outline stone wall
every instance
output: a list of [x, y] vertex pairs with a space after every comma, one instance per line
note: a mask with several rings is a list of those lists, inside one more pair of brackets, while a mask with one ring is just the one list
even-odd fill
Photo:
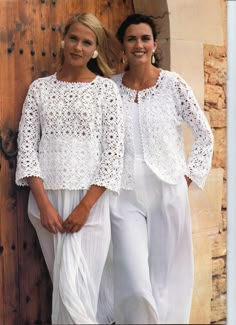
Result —
[[204, 109], [209, 112], [210, 123], [213, 130], [215, 143], [214, 148], [213, 163], [213, 167], [220, 167], [224, 169], [224, 173], [223, 194], [221, 210], [221, 219], [219, 225], [219, 229], [217, 234], [211, 236], [212, 254], [212, 289], [211, 312], [211, 323], [219, 323], [219, 321], [225, 322], [226, 316], [226, 232], [227, 228], [226, 213], [226, 50], [225, 46], [219, 46], [205, 45], [204, 50], [205, 99]]

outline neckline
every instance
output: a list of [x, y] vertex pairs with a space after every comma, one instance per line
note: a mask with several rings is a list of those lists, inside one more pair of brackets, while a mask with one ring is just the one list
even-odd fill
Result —
[[85, 85], [94, 83], [98, 77], [98, 75], [95, 76], [93, 80], [89, 81], [74, 81], [74, 82], [59, 80], [57, 77], [57, 72], [55, 72], [53, 76], [54, 76], [56, 82], [59, 83], [67, 85]]
[[123, 78], [125, 74], [125, 73], [124, 71], [121, 75], [120, 83], [124, 88], [134, 92], [138, 94], [139, 93], [145, 91], [152, 90], [152, 89], [157, 87], [157, 85], [159, 85], [161, 78], [162, 73], [163, 75], [164, 70], [160, 68], [160, 72], [158, 76], [154, 85], [143, 89], [141, 90], [137, 90], [133, 88], [131, 88], [127, 86], [123, 83]]

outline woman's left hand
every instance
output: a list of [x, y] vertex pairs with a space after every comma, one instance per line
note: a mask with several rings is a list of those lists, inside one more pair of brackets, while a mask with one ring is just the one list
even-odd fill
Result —
[[106, 188], [102, 186], [92, 185], [91, 186], [86, 194], [80, 202], [75, 208], [64, 222], [63, 225], [64, 228], [67, 233], [71, 233], [78, 232], [85, 224], [89, 216], [91, 210], [93, 206], [97, 201], [106, 189]]
[[86, 222], [89, 216], [90, 210], [88, 206], [86, 206], [83, 202], [79, 202], [81, 203], [75, 208], [64, 222], [63, 225], [64, 230], [65, 228], [65, 232], [70, 233], [78, 232], [84, 225]]
[[188, 187], [189, 187], [192, 181], [189, 177], [185, 175], [185, 177]]

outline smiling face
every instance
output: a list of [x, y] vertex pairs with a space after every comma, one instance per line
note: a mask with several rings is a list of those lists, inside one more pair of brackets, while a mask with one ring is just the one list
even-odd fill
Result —
[[70, 27], [67, 33], [64, 38], [64, 65], [68, 67], [68, 66], [77, 67], [87, 67], [87, 63], [88, 63], [97, 47], [97, 43], [96, 36], [92, 30], [83, 24], [79, 22], [74, 22]]
[[130, 65], [151, 64], [151, 57], [155, 48], [156, 50], [157, 43], [154, 39], [151, 27], [145, 23], [141, 23], [137, 24], [132, 24], [127, 27], [124, 37], [123, 44], [123, 48], [128, 61]]

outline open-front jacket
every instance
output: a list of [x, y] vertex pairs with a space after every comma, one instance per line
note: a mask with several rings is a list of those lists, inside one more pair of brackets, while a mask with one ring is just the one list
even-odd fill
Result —
[[[213, 150], [213, 137], [212, 132], [203, 110], [200, 108], [191, 88], [179, 74], [165, 70], [161, 70], [159, 77], [155, 85], [151, 87], [138, 92], [138, 99], [139, 121], [142, 143], [144, 160], [158, 177], [164, 181], [171, 184], [177, 184], [182, 177], [186, 175], [190, 178], [202, 189], [211, 166]], [[122, 98], [125, 124], [125, 142], [124, 165], [122, 181], [122, 187], [125, 189], [132, 189], [134, 185], [134, 133], [132, 127], [132, 113], [131, 108], [137, 94], [136, 90], [126, 87], [122, 82], [123, 74], [118, 74], [112, 78], [117, 84]], [[186, 158], [185, 153], [182, 129], [183, 122], [186, 122], [188, 126], [192, 129], [194, 140], [190, 155]]]

